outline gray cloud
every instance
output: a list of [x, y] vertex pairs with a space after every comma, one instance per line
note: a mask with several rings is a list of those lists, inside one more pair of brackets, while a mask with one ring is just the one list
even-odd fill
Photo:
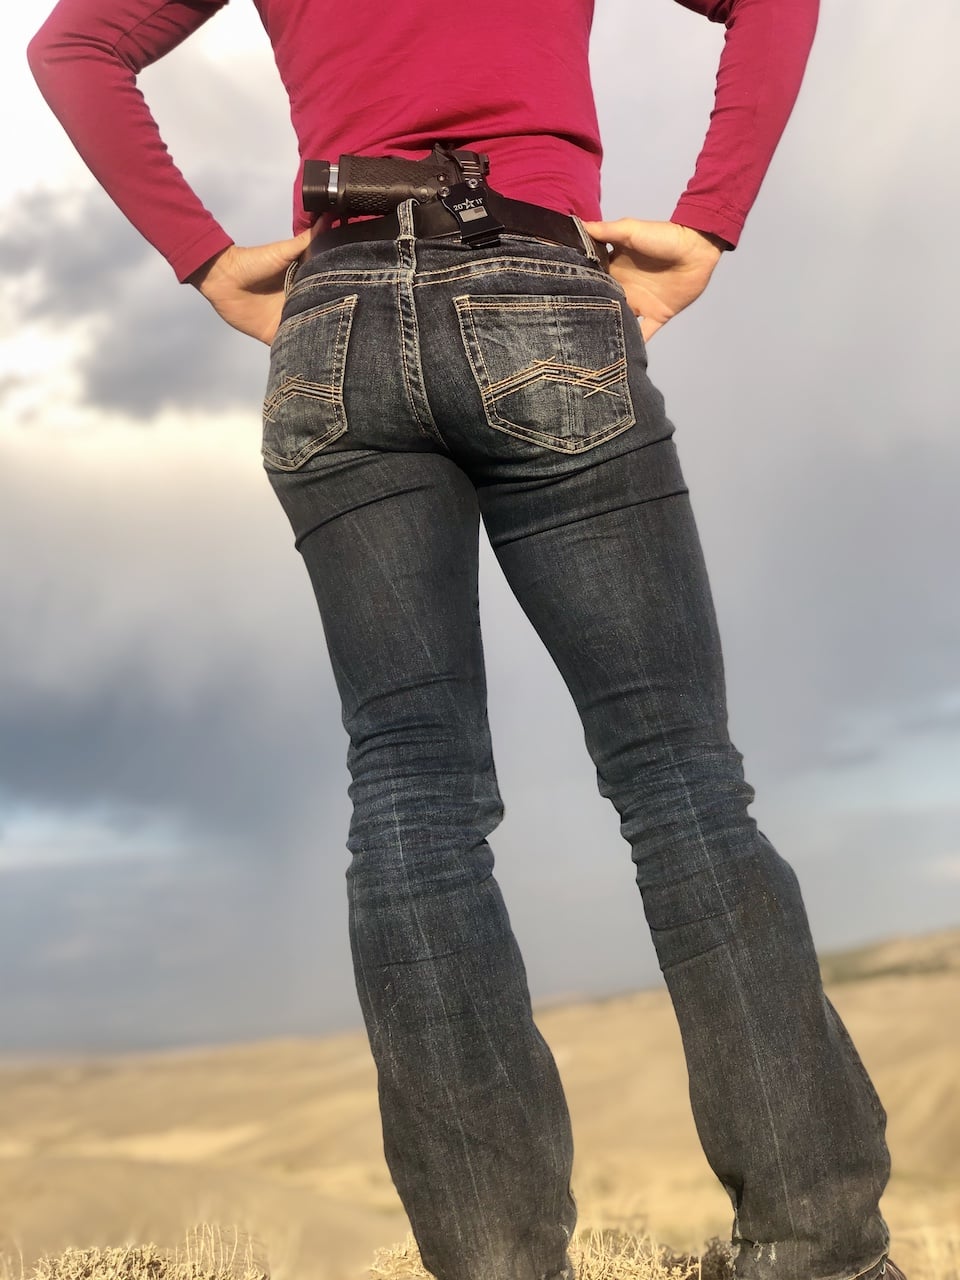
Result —
[[44, 317], [60, 321], [98, 313], [105, 308], [131, 269], [138, 267], [154, 251], [114, 209], [97, 188], [78, 193], [56, 194], [41, 189], [25, 193], [6, 209], [0, 236], [0, 269], [7, 278], [35, 276], [34, 292], [23, 301], [23, 313], [28, 320]]
[[[252, 452], [247, 466], [234, 459], [214, 475], [183, 476], [183, 461], [157, 442], [158, 456], [136, 470], [129, 451], [106, 472], [73, 471], [65, 463], [77, 446], [51, 444], [29, 467], [13, 452], [0, 472], [0, 542], [21, 551], [3, 572], [7, 624], [0, 635], [0, 787], [10, 803], [69, 812], [71, 808], [163, 813], [206, 838], [260, 850], [267, 835], [278, 858], [300, 824], [342, 786], [345, 735], [306, 576], [290, 546], [289, 532]], [[53, 462], [64, 468], [42, 504], [34, 496]], [[198, 443], [196, 467], [215, 468], [216, 450]]]
[[955, 706], [912, 711], [902, 715], [899, 728], [905, 733], [914, 734], [922, 733], [954, 734], [960, 731], [960, 708]]
[[[960, 624], [954, 549], [960, 542], [960, 512], [951, 497], [960, 469], [960, 442], [922, 439], [878, 452], [841, 439], [832, 441], [828, 452], [793, 447], [763, 452], [771, 480], [768, 498], [751, 503], [749, 493], [735, 483], [722, 508], [709, 516], [729, 522], [717, 545], [717, 587], [727, 624], [728, 654], [740, 706], [754, 721], [763, 718], [764, 737], [783, 770], [801, 768], [805, 760], [833, 765], [846, 737], [879, 718], [894, 740], [941, 704], [935, 714], [947, 730], [946, 700], [956, 693]], [[874, 420], [879, 434], [891, 437], [897, 425]], [[789, 477], [789, 490], [781, 489], [776, 480]], [[743, 619], [734, 631], [734, 612]], [[775, 736], [776, 718], [784, 728]]]
[[[63, 812], [107, 807], [120, 821], [125, 813], [161, 814], [190, 828], [195, 836], [213, 842], [226, 842], [261, 857], [266, 840], [275, 858], [282, 859], [304, 809], [325, 797], [309, 788], [309, 778], [318, 770], [332, 792], [337, 763], [334, 744], [292, 716], [283, 726], [273, 722], [253, 682], [225, 677], [219, 688], [212, 683], [187, 711], [173, 712], [149, 684], [150, 672], [132, 663], [113, 672], [110, 681], [83, 689], [75, 699], [28, 697], [9, 703], [2, 716], [0, 766], [6, 793], [22, 805]], [[318, 721], [329, 723], [336, 708], [317, 699]]]
[[[83, 403], [149, 421], [165, 409], [220, 410], [257, 405], [266, 377], [267, 349], [227, 327], [190, 286], [179, 286], [165, 261], [131, 226], [97, 185], [68, 193], [43, 189], [23, 193], [4, 210], [0, 219], [0, 272], [17, 290], [16, 310], [22, 319], [88, 330], [89, 338], [77, 363]], [[251, 79], [242, 66], [227, 72], [186, 47], [143, 74], [142, 82], [167, 140], [184, 165], [198, 194], [238, 243], [263, 243], [290, 235], [292, 186], [298, 158], [277, 77]], [[183, 93], [184, 82], [205, 86], [195, 98]], [[0, 385], [0, 405], [15, 385]]]
[[[53, 329], [74, 329], [81, 349], [76, 358], [81, 403], [128, 415], [133, 421], [149, 421], [166, 409], [221, 411], [257, 403], [266, 377], [267, 349], [226, 326], [192, 287], [178, 285], [165, 262], [122, 217], [99, 189], [90, 189], [55, 202], [43, 191], [26, 194], [9, 209], [0, 232], [0, 270], [24, 298], [17, 308], [23, 321], [46, 321]], [[18, 386], [12, 381], [0, 388], [0, 402]]]
[[186, 857], [162, 863], [91, 862], [80, 868], [25, 870], [4, 874], [0, 906], [0, 1020], [2, 1053], [46, 1053], [61, 1050], [103, 1052], [262, 1038], [266, 1035], [314, 1034], [356, 1024], [355, 999], [349, 977], [348, 949], [340, 895], [330, 891], [334, 879], [342, 894], [342, 871], [323, 880], [305, 866], [296, 879], [270, 868]]

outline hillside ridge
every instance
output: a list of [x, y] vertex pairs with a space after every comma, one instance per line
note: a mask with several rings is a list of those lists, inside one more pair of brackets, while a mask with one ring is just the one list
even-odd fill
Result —
[[960, 972], [960, 926], [919, 935], [898, 935], [860, 946], [818, 954], [824, 984], [835, 984], [879, 978], [953, 972]]

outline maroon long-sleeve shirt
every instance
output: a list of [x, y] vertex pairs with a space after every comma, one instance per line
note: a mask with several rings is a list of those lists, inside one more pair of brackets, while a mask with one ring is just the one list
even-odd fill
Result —
[[[595, 0], [488, 0], [470, 11], [453, 9], [445, 0], [255, 0], [289, 98], [301, 157], [336, 160], [341, 153], [425, 157], [437, 140], [490, 154], [490, 185], [506, 196], [599, 220], [602, 149], [587, 56]], [[61, 0], [28, 46], [29, 61], [40, 89], [96, 178], [132, 223], [166, 258], [181, 281], [233, 241], [175, 167], [135, 79], [140, 70], [173, 49], [223, 6], [226, 0]], [[816, 25], [819, 0], [678, 0], [681, 4], [727, 26], [713, 113], [694, 174], [671, 219], [736, 244], [798, 93]], [[311, 222], [294, 198], [294, 232]]]

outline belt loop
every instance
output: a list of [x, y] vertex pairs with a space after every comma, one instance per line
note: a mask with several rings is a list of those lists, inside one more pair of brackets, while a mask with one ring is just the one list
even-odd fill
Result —
[[398, 239], [406, 239], [413, 240], [416, 234], [415, 230], [413, 208], [415, 201], [412, 197], [401, 201], [396, 207], [399, 224], [399, 230]]
[[398, 256], [398, 264], [403, 271], [416, 271], [416, 230], [414, 218], [414, 206], [416, 202], [412, 197], [404, 200], [395, 207], [395, 211], [399, 226], [395, 241], [395, 245]]
[[580, 218], [574, 214], [570, 214], [580, 236], [586, 254], [590, 260], [602, 270], [606, 270], [606, 267], [600, 256], [596, 242], [587, 233]]
[[283, 287], [284, 299], [288, 298], [294, 282], [294, 278], [297, 270], [302, 264], [300, 257], [289, 264], [285, 274]]

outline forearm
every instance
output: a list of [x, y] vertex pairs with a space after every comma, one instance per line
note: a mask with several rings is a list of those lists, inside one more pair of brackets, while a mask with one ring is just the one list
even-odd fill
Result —
[[162, 253], [181, 280], [233, 241], [203, 205], [172, 160], [153, 117], [136, 83], [136, 73], [171, 49], [205, 21], [225, 0], [171, 0], [158, 6], [155, 0], [62, 0], [27, 48], [29, 61], [40, 90], [96, 179], [142, 235]]
[[697, 160], [695, 172], [670, 220], [719, 237], [735, 247], [797, 98], [816, 28], [819, 0], [677, 0], [681, 4], [727, 26], [717, 77], [716, 97], [705, 142]]

